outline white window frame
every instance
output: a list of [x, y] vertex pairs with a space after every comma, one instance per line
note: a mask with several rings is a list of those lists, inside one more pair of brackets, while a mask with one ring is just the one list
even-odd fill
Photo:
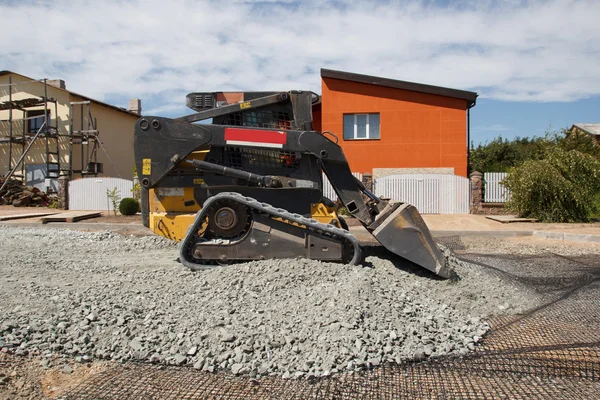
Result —
[[[344, 138], [346, 140], [379, 140], [381, 136], [381, 118], [379, 113], [364, 113], [352, 114], [344, 114], [344, 116], [351, 115], [354, 117], [353, 126], [354, 128], [353, 137], [348, 139]], [[370, 115], [379, 115], [379, 137], [375, 138], [370, 137]], [[357, 137], [358, 132], [357, 123], [357, 116], [366, 116], [366, 137], [361, 138]]]

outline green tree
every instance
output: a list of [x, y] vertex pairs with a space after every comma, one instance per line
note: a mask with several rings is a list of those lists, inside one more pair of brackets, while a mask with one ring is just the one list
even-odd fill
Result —
[[600, 146], [596, 144], [592, 136], [586, 133], [577, 130], [571, 131], [564, 129], [559, 133], [555, 133], [552, 139], [556, 145], [567, 151], [572, 150], [576, 150], [583, 153], [588, 154], [597, 159], [600, 159]]
[[528, 160], [541, 160], [546, 158], [547, 154], [557, 147], [567, 151], [576, 150], [600, 160], [600, 148], [589, 134], [578, 131], [572, 132], [566, 129], [558, 131], [547, 131], [544, 137], [522, 138], [518, 137], [512, 140], [508, 140], [501, 137], [495, 138], [491, 142], [478, 145], [475, 149], [472, 145], [470, 153], [470, 170], [484, 172], [507, 172], [510, 168], [521, 165]]
[[471, 150], [470, 157], [470, 170], [484, 172], [507, 172], [510, 168], [521, 164], [527, 160], [543, 158], [543, 155], [548, 144], [544, 138], [522, 138], [518, 137], [511, 141], [499, 137], [488, 143], [482, 144]]

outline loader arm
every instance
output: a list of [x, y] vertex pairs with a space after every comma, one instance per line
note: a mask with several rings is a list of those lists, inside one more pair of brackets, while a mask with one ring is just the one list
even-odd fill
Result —
[[[298, 256], [326, 260], [340, 260], [355, 263], [361, 258], [356, 238], [335, 226], [341, 226], [334, 209], [324, 205], [331, 202], [322, 197], [322, 172], [326, 175], [343, 205], [388, 250], [443, 277], [450, 277], [443, 257], [417, 210], [409, 204], [384, 202], [369, 191], [354, 177], [341, 147], [328, 136], [312, 130], [310, 108], [315, 98], [311, 92], [255, 92], [238, 104], [220, 104], [195, 94], [195, 99], [201, 98], [208, 107], [192, 106], [197, 113], [188, 118], [174, 119], [146, 116], [136, 122], [134, 142], [135, 159], [142, 189], [142, 212], [144, 224], [157, 232], [171, 233], [164, 221], [173, 221], [183, 212], [196, 218], [186, 220], [189, 228], [182, 242], [181, 260], [188, 266], [204, 265], [204, 260], [241, 260]], [[188, 122], [213, 118], [213, 124], [192, 124]], [[151, 224], [148, 217], [161, 212], [158, 223]], [[289, 115], [289, 120], [272, 121], [274, 115]], [[266, 116], [268, 124], [257, 117], [261, 113]], [[256, 243], [263, 243], [264, 249], [257, 251]], [[315, 213], [320, 213], [321, 221], [315, 221]], [[276, 248], [268, 246], [278, 242]], [[213, 94], [213, 100], [220, 98]]]

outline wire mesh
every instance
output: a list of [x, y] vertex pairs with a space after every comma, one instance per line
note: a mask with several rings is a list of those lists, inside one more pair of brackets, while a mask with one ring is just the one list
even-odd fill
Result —
[[[203, 399], [208, 398], [231, 399], [412, 399], [416, 398], [429, 399], [587, 399], [600, 398], [600, 304], [597, 299], [600, 292], [600, 261], [590, 257], [565, 257], [554, 254], [539, 256], [495, 256], [471, 254], [460, 254], [463, 259], [482, 265], [500, 275], [539, 293], [545, 299], [544, 304], [522, 315], [493, 317], [488, 320], [492, 329], [472, 352], [465, 356], [442, 357], [425, 361], [400, 364], [387, 364], [373, 370], [318, 379], [285, 380], [277, 377], [269, 377], [257, 380], [224, 373], [210, 374], [183, 367], [168, 367], [145, 364], [133, 364], [118, 366], [90, 378], [72, 390], [65, 398], [70, 399]], [[445, 238], [444, 243], [457, 250], [465, 248], [458, 238]]]
[[249, 169], [253, 167], [297, 169], [298, 165], [298, 159], [296, 153], [287, 151], [277, 150], [251, 149], [238, 147], [226, 146], [225, 149], [226, 161], [224, 164], [233, 168], [242, 169]]
[[259, 110], [257, 111], [252, 111], [235, 113], [227, 115], [227, 125], [243, 126], [280, 129], [287, 130], [291, 129], [291, 124], [292, 120], [289, 113], [284, 111]]

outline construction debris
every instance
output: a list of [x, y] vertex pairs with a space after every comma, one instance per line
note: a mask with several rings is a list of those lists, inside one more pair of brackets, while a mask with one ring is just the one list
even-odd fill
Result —
[[[8, 182], [2, 191], [0, 191], [0, 205], [12, 205], [16, 207], [33, 207], [48, 206], [51, 201], [47, 194], [36, 187], [30, 186], [26, 186], [21, 180], [17, 179], [9, 178]], [[5, 178], [0, 178], [0, 186], [3, 186], [5, 182]]]

